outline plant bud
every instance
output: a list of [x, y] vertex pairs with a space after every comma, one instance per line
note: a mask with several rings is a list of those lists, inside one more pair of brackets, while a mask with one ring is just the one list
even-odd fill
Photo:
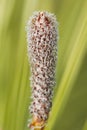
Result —
[[55, 86], [55, 73], [57, 57], [57, 45], [58, 37], [57, 26], [57, 22], [55, 17], [53, 14], [43, 11], [35, 12], [31, 18], [29, 20], [27, 24], [26, 31], [27, 29], [27, 39], [28, 45], [27, 43], [28, 52], [28, 56], [30, 61], [31, 67], [31, 78], [32, 96], [32, 102], [30, 108], [30, 112], [32, 115], [32, 121], [29, 127], [35, 130], [38, 128], [38, 130], [43, 130], [44, 127], [47, 120], [48, 119], [50, 110], [51, 110], [52, 104], [53, 90]]

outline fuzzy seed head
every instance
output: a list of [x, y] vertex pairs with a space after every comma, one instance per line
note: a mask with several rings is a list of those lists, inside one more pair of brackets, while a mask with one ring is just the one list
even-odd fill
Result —
[[32, 102], [30, 108], [30, 112], [35, 119], [39, 122], [43, 121], [46, 122], [48, 118], [50, 110], [52, 106], [52, 103], [53, 89], [55, 85], [55, 70], [57, 58], [57, 42], [58, 38], [57, 25], [56, 19], [54, 15], [44, 11], [40, 12], [35, 12], [31, 18], [29, 20], [26, 28], [27, 30], [27, 42], [28, 42], [27, 46], [28, 50], [28, 54], [31, 66], [31, 78], [32, 96]]

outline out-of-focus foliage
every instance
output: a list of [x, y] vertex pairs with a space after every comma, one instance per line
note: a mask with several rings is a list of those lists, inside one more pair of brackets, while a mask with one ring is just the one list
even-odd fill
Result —
[[28, 130], [27, 125], [27, 121], [29, 117], [28, 111], [28, 107], [30, 103], [30, 95], [31, 95], [29, 78], [30, 74], [30, 67], [28, 63], [26, 43], [25, 27], [28, 17], [32, 15], [33, 11], [42, 10], [46, 10], [55, 14], [59, 22], [59, 30], [60, 38], [58, 46], [58, 61], [56, 74], [56, 78], [57, 82], [53, 102], [53, 107], [49, 118], [48, 123], [46, 130], [87, 130], [87, 0], [42, 0], [44, 1], [38, 0], [0, 0], [0, 130]]

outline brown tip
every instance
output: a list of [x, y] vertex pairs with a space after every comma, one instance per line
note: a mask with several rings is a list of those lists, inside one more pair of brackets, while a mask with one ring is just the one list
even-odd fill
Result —
[[45, 125], [45, 121], [37, 119], [38, 118], [34, 118], [31, 123], [29, 127], [32, 129], [33, 127], [33, 130], [44, 130]]

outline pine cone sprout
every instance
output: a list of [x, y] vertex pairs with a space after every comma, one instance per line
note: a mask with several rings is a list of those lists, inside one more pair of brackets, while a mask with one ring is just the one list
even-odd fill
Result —
[[27, 29], [27, 39], [28, 45], [27, 43], [28, 52], [28, 56], [30, 61], [31, 67], [31, 79], [32, 97], [32, 102], [30, 108], [30, 112], [32, 116], [32, 120], [29, 126], [32, 130], [44, 130], [45, 125], [49, 116], [49, 115], [52, 105], [53, 90], [55, 85], [55, 72], [57, 57], [57, 46], [58, 36], [57, 27], [57, 23], [56, 19], [54, 15], [45, 11], [37, 11], [39, 12], [35, 12], [31, 18], [29, 20], [27, 24], [26, 31]]

